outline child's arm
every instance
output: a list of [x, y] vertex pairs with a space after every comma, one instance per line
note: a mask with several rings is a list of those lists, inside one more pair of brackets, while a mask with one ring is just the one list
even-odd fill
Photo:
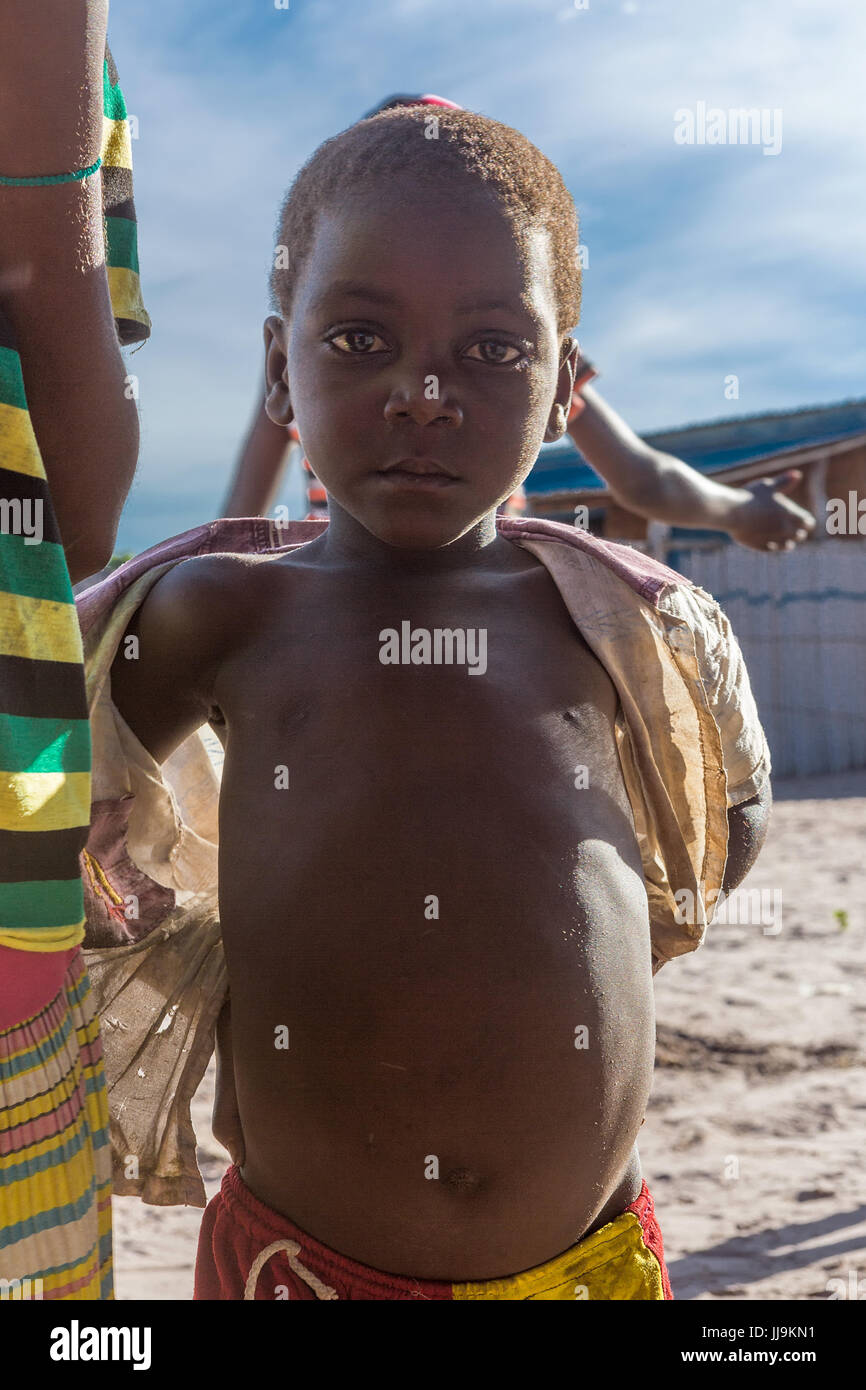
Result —
[[188, 736], [207, 722], [213, 709], [212, 687], [216, 672], [237, 629], [234, 578], [243, 562], [239, 557], [218, 554], [179, 562], [156, 582], [137, 611], [117, 649], [111, 672], [111, 698], [120, 714], [157, 763], [163, 763]]
[[[100, 569], [110, 559], [119, 515], [134, 473], [138, 449], [138, 417], [135, 403], [125, 392], [125, 368], [117, 341], [106, 275], [100, 174], [77, 182], [31, 187], [0, 186], [0, 302], [12, 326], [21, 362], [30, 417], [41, 453], [73, 583]], [[90, 167], [101, 154], [103, 115], [103, 72], [108, 0], [4, 0], [0, 8], [0, 176], [15, 177], [59, 174]]]
[[[206, 722], [213, 707], [212, 694], [214, 675], [237, 629], [236, 609], [229, 591], [242, 561], [230, 556], [213, 556], [182, 562], [170, 569], [151, 589], [121, 641], [111, 671], [111, 699], [124, 720], [156, 761], [162, 764], [189, 734]], [[244, 1149], [234, 1078], [231, 1029], [231, 1003], [227, 999], [218, 1018], [215, 1039], [217, 1067], [212, 1126], [215, 1139], [228, 1150], [233, 1163], [243, 1163]], [[137, 646], [128, 642], [130, 636], [137, 638]]]
[[746, 488], [731, 488], [705, 477], [681, 460], [652, 448], [639, 438], [590, 385], [580, 389], [584, 407], [569, 424], [569, 433], [588, 462], [605, 480], [614, 498], [631, 511], [648, 518], [672, 524], [725, 531], [742, 545], [757, 549], [790, 549], [814, 529], [816, 519], [784, 494], [798, 483], [800, 475], [791, 470], [784, 480], [763, 480]]
[[728, 830], [728, 853], [723, 882], [723, 891], [727, 895], [739, 885], [753, 866], [764, 844], [767, 835], [772, 805], [772, 795], [769, 780], [755, 797], [729, 808], [727, 812]]
[[245, 1155], [245, 1144], [241, 1127], [235, 1082], [232, 1046], [231, 1017], [231, 1000], [227, 998], [219, 1017], [216, 1030], [216, 1076], [211, 1127], [214, 1138], [227, 1150], [233, 1163], [242, 1165]]
[[265, 413], [264, 401], [260, 400], [242, 448], [232, 481], [220, 515], [227, 517], [243, 517], [264, 515], [272, 504], [286, 463], [291, 440], [285, 428], [274, 424]]

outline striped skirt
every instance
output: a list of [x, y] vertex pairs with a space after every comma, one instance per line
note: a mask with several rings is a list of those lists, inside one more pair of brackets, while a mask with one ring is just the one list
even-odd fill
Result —
[[98, 1020], [94, 1010], [88, 977], [81, 950], [73, 951], [61, 989], [47, 1006], [22, 1022], [0, 1029], [0, 1298], [42, 1298], [46, 1300], [92, 1300], [113, 1298], [111, 1214], [111, 1154], [108, 1107]]

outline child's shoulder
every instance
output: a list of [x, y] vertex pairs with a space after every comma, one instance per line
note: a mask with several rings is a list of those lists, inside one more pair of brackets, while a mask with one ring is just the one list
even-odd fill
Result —
[[241, 599], [257, 582], [256, 570], [267, 557], [259, 555], [219, 552], [192, 556], [178, 561], [159, 578], [150, 591], [147, 601], [186, 608], [220, 600]]
[[252, 619], [261, 595], [260, 568], [267, 557], [253, 554], [238, 554], [226, 552], [192, 556], [175, 563], [153, 585], [142, 602], [138, 615], [139, 630], [145, 629], [160, 646], [202, 651], [221, 646]]
[[178, 559], [159, 575], [131, 613], [124, 640], [118, 642], [111, 667], [111, 698], [125, 722], [156, 761], [162, 763], [185, 738], [208, 719], [213, 700], [214, 674], [242, 647], [259, 625], [261, 587], [256, 581], [260, 557], [227, 553], [213, 553]]
[[273, 556], [267, 553], [249, 553], [224, 551], [189, 556], [179, 561], [159, 580], [160, 585], [171, 577], [179, 592], [185, 591], [191, 594], [223, 588], [229, 591], [241, 593], [258, 581], [257, 574], [262, 565], [272, 560]]

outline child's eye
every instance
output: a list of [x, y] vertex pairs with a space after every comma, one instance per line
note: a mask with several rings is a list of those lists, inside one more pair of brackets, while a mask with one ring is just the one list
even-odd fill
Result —
[[466, 355], [472, 357], [477, 349], [482, 350], [479, 356], [474, 356], [474, 360], [480, 360], [493, 365], [507, 365], [522, 358], [525, 354], [520, 348], [500, 340], [490, 339], [488, 340], [481, 340], [470, 348]]
[[[387, 346], [379, 335], [367, 329], [353, 329], [341, 331], [326, 340], [334, 346], [336, 350], [347, 355], [368, 355], [375, 351], [387, 350]], [[380, 344], [380, 348], [373, 348], [376, 343]]]

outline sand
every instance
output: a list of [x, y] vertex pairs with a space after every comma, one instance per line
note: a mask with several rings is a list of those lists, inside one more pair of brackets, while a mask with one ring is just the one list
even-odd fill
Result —
[[[741, 925], [729, 905], [727, 922], [714, 925], [702, 950], [665, 967], [656, 978], [658, 1043], [655, 1085], [639, 1143], [645, 1175], [655, 1196], [675, 1296], [680, 1299], [727, 1300], [823, 1299], [866, 1295], [866, 1061], [863, 965], [866, 942], [866, 770], [775, 783], [777, 801], [767, 845], [743, 888], [765, 890], [769, 910], [775, 890], [781, 894], [781, 921], [768, 910], [762, 924]], [[117, 1295], [120, 1299], [190, 1299], [200, 1211], [192, 1208], [155, 1208], [129, 1197], [114, 1200]], [[228, 1158], [209, 1132], [214, 1073], [211, 1066], [194, 1101], [193, 1114], [208, 1197], [216, 1191]]]

